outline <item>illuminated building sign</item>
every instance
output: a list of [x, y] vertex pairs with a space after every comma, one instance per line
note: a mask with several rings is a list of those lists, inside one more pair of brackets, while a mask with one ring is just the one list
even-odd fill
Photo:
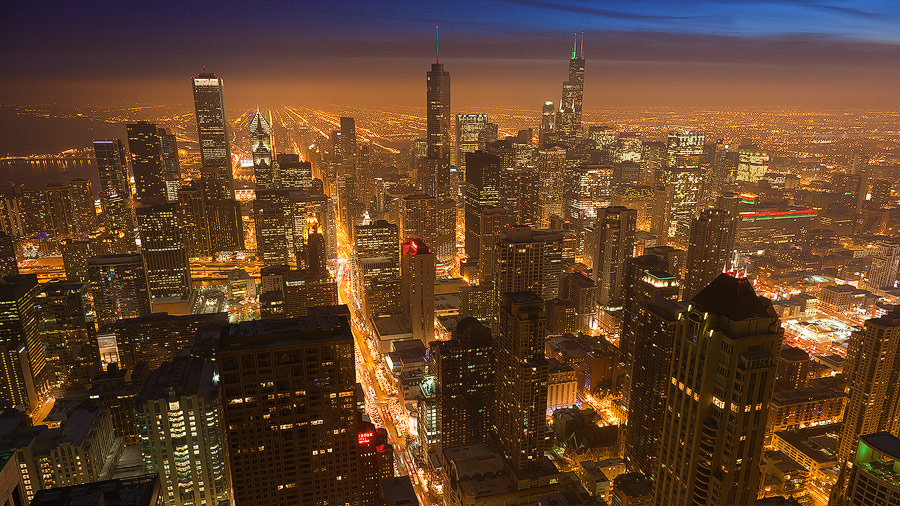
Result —
[[742, 221], [747, 222], [776, 219], [795, 218], [813, 218], [818, 216], [818, 209], [795, 209], [797, 210], [774, 211], [746, 212], [742, 212], [740, 213]]
[[367, 445], [371, 442], [375, 435], [372, 431], [369, 431], [359, 433], [358, 438], [358, 443], [361, 445]]

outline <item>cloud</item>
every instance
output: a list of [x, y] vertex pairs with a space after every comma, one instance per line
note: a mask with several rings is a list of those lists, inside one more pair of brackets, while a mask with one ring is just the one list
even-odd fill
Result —
[[568, 13], [583, 14], [614, 19], [636, 21], [660, 21], [683, 20], [713, 19], [713, 16], [686, 16], [642, 14], [587, 6], [539, 0], [501, 0], [507, 3], [523, 6], [527, 6], [553, 10]]

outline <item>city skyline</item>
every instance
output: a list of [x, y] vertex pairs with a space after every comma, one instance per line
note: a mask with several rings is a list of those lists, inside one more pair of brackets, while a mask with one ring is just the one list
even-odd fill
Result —
[[[336, 6], [241, 4], [53, 9], [40, 18], [53, 35], [40, 40], [14, 26], [32, 59], [0, 83], [0, 92], [18, 87], [52, 102], [0, 106], [0, 504], [73, 506], [96, 496], [126, 506], [258, 506], [482, 506], [900, 506], [900, 113], [884, 94], [898, 65], [879, 60], [899, 48], [898, 15], [886, 1], [868, 0], [849, 6], [830, 0], [601, 2], [525, 0], [416, 4], [408, 0], [377, 6], [353, 0]], [[74, 27], [83, 34], [59, 52], [42, 50]], [[47, 57], [63, 61], [41, 85], [32, 82]], [[878, 110], [846, 109], [852, 101], [877, 103]]]

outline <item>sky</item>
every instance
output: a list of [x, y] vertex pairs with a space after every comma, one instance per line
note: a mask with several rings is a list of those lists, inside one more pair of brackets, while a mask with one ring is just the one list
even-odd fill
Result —
[[376, 1], [344, 0], [339, 2], [202, 0], [186, 2], [54, 1], [3, 3], [0, 14], [6, 21], [0, 35], [0, 104], [190, 104], [189, 78], [205, 66], [225, 79], [227, 103], [242, 106], [255, 103], [305, 105], [424, 106], [424, 75], [435, 55], [434, 26], [440, 25], [441, 59], [452, 76], [453, 107], [510, 106], [537, 109], [546, 100], [558, 100], [574, 32], [583, 33], [586, 62], [585, 108], [767, 106], [829, 109], [850, 107], [888, 109], [900, 107], [900, 0], [696, 0], [562, 1], [536, 0]]

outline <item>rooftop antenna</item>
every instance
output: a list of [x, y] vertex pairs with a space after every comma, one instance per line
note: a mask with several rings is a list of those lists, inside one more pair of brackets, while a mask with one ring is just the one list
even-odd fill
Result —
[[576, 59], [577, 49], [577, 31], [574, 35], [573, 48], [572, 55], [572, 59]]
[[436, 63], [440, 64], [439, 63], [439, 29], [438, 25], [435, 25], [436, 35]]
[[584, 59], [583, 47], [584, 41], [584, 32], [582, 32], [582, 37], [580, 51], [580, 58], [583, 59]]

